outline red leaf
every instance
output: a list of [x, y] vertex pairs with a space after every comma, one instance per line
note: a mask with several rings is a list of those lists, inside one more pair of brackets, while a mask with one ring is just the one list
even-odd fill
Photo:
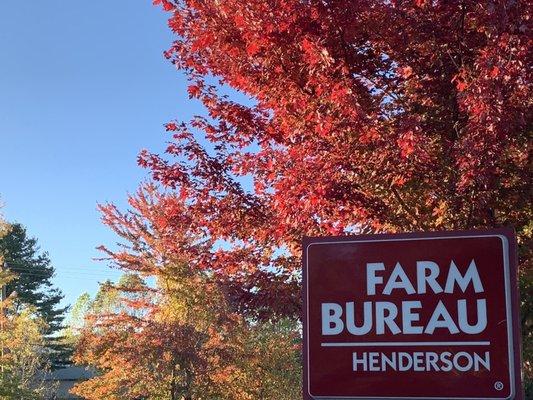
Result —
[[164, 10], [167, 11], [171, 11], [176, 8], [175, 7], [175, 6], [171, 1], [167, 0], [153, 0], [153, 4], [155, 5], [159, 5], [161, 4]]
[[187, 90], [191, 98], [198, 98], [201, 93], [201, 89], [198, 85], [192, 84], [193, 85], [189, 85]]
[[253, 42], [249, 44], [248, 45], [246, 49], [248, 55], [253, 56], [260, 52], [260, 47], [257, 42]]

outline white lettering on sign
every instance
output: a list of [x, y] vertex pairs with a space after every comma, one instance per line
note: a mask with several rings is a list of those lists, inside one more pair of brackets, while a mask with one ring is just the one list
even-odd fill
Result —
[[490, 372], [490, 353], [487, 351], [482, 354], [475, 353], [470, 353], [463, 351], [454, 354], [447, 351], [442, 353], [432, 352], [393, 352], [389, 353], [377, 352], [364, 352], [360, 353], [354, 352], [352, 356], [352, 365], [353, 371], [406, 371], [410, 370], [417, 371], [426, 371], [449, 372], [453, 370], [461, 372], [486, 370]]
[[[432, 335], [438, 330], [443, 330], [453, 335], [460, 333], [474, 335], [483, 332], [487, 326], [487, 310], [486, 299], [475, 299], [475, 316], [468, 313], [473, 307], [468, 305], [466, 299], [458, 299], [451, 313], [441, 299], [433, 309], [429, 320], [422, 323], [420, 317], [420, 311], [423, 307], [421, 300], [412, 300], [402, 301], [400, 305], [387, 301], [348, 302], [344, 304], [332, 303], [321, 303], [322, 335], [331, 336], [340, 334], [346, 331], [355, 336], [362, 336], [372, 332], [377, 335], [394, 334], [423, 334]], [[442, 293], [451, 294], [457, 292], [464, 293], [470, 289], [477, 293], [483, 293], [484, 289], [474, 260], [472, 260], [464, 274], [460, 272], [455, 262], [451, 260], [444, 288], [437, 281], [441, 271], [438, 265], [431, 261], [416, 261], [416, 287], [405, 272], [400, 262], [396, 263], [389, 277], [385, 282], [382, 272], [386, 270], [385, 263], [366, 263], [367, 280], [366, 285], [368, 296], [382, 295], [387, 296], [401, 290], [408, 296], [426, 294], [429, 290], [437, 294]]]

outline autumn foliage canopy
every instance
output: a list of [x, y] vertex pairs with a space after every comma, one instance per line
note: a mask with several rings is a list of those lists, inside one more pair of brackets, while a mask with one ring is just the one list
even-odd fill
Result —
[[[522, 244], [531, 237], [530, 176], [530, 74], [528, 70], [530, 9], [525, 2], [366, 1], [154, 1], [170, 13], [169, 26], [178, 37], [165, 56], [190, 77], [189, 95], [202, 101], [209, 114], [187, 123], [170, 122], [166, 128], [174, 134], [165, 157], [143, 152], [139, 164], [152, 170], [154, 179], [173, 193], [159, 204], [160, 214], [154, 222], [165, 231], [172, 248], [176, 228], [210, 239], [212, 245], [221, 240], [232, 243], [231, 250], [203, 251], [188, 255], [199, 266], [227, 276], [249, 278], [256, 286], [265, 272], [273, 269], [288, 276], [299, 268], [299, 243], [302, 236], [366, 232], [455, 229], [514, 224]], [[215, 81], [244, 93], [252, 100], [244, 104], [232, 100]], [[202, 135], [211, 145], [201, 146]], [[265, 285], [275, 285], [270, 276]]]
[[164, 156], [142, 151], [138, 163], [151, 171], [154, 180], [129, 199], [133, 210], [124, 214], [111, 204], [103, 207], [104, 221], [132, 245], [119, 252], [108, 252], [118, 267], [147, 276], [167, 277], [169, 262], [184, 261], [193, 273], [215, 282], [232, 312], [247, 320], [270, 321], [282, 318], [299, 318], [300, 243], [303, 236], [472, 228], [514, 225], [520, 240], [523, 272], [531, 255], [532, 213], [530, 202], [531, 75], [528, 69], [531, 10], [525, 1], [372, 1], [154, 0], [169, 13], [169, 27], [177, 37], [165, 56], [190, 79], [189, 96], [202, 102], [207, 112], [187, 123], [172, 121], [165, 125], [172, 137]]

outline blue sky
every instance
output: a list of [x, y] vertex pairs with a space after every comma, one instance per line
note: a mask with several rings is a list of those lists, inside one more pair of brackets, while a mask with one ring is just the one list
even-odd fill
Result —
[[1, 1], [0, 7], [0, 196], [4, 206], [1, 212], [7, 220], [20, 222], [38, 239], [42, 249], [48, 251], [57, 271], [55, 282], [65, 294], [65, 303], [71, 303], [83, 292], [95, 293], [97, 282], [119, 276], [119, 272], [111, 270], [104, 263], [92, 261], [99, 254], [95, 247], [101, 244], [112, 244], [118, 239], [100, 222], [96, 204], [111, 201], [125, 208], [127, 193], [134, 191], [147, 172], [136, 166], [136, 156], [143, 147], [161, 153], [167, 139], [162, 124], [174, 118], [187, 120], [201, 111], [200, 105], [189, 102], [186, 91], [186, 80], [161, 54], [171, 44], [172, 36], [166, 25], [166, 15], [147, 0], [36, 1], [21, 2]]

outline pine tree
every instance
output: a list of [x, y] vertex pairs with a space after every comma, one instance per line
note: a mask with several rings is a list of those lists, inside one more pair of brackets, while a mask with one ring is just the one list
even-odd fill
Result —
[[21, 224], [15, 223], [10, 226], [6, 235], [0, 239], [0, 253], [3, 257], [7, 269], [15, 274], [16, 278], [7, 285], [7, 295], [16, 294], [13, 300], [15, 313], [19, 313], [28, 306], [34, 307], [38, 316], [43, 319], [47, 327], [45, 333], [47, 340], [47, 348], [50, 353], [53, 365], [58, 367], [67, 363], [70, 356], [70, 350], [62, 343], [62, 339], [59, 334], [67, 307], [59, 307], [63, 296], [60, 290], [54, 287], [51, 280], [55, 272], [47, 253], [39, 250], [37, 239], [29, 237], [25, 229]]

